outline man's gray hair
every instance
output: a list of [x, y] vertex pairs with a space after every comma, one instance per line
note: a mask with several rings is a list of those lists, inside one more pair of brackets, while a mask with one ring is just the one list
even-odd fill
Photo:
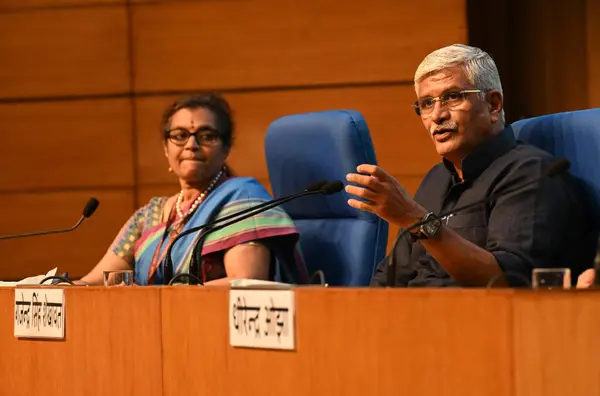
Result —
[[[414, 78], [415, 89], [418, 95], [418, 84], [425, 78], [442, 70], [458, 66], [461, 66], [469, 82], [477, 89], [484, 91], [497, 90], [503, 95], [503, 92], [500, 77], [495, 63], [491, 56], [486, 52], [478, 48], [461, 44], [455, 44], [434, 51], [427, 55], [416, 70]], [[504, 110], [502, 109], [499, 120], [503, 126], [505, 122]], [[484, 98], [486, 94], [482, 94]]]

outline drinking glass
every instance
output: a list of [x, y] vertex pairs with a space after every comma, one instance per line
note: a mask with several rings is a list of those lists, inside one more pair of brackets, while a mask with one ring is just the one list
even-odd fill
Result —
[[535, 289], [553, 289], [562, 288], [567, 289], [571, 288], [571, 272], [569, 268], [535, 268], [532, 273], [532, 287]]
[[132, 286], [133, 284], [134, 275], [132, 270], [116, 270], [114, 271], [104, 271], [104, 286]]

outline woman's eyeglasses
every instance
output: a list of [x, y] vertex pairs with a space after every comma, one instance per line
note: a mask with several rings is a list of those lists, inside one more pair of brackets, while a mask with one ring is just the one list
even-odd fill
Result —
[[208, 146], [216, 144], [220, 139], [220, 137], [217, 131], [211, 128], [203, 128], [199, 129], [194, 132], [191, 132], [183, 128], [175, 128], [177, 129], [167, 130], [169, 140], [176, 145], [180, 146], [184, 146], [188, 141], [191, 136], [194, 136], [196, 140], [199, 145], [204, 145]]

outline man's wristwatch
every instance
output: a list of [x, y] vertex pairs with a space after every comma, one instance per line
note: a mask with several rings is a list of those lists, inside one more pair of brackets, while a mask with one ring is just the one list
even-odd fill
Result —
[[422, 222], [426, 222], [420, 226], [419, 231], [409, 233], [414, 241], [422, 239], [426, 239], [434, 237], [439, 233], [442, 223], [440, 218], [434, 213], [430, 212], [425, 215], [422, 220]]

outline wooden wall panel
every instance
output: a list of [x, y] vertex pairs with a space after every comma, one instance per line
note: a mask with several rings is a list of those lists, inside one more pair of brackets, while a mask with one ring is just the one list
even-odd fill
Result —
[[544, 21], [543, 33], [544, 39], [543, 45], [545, 54], [541, 57], [538, 67], [544, 69], [546, 73], [546, 84], [545, 91], [538, 93], [538, 100], [545, 101], [546, 110], [551, 113], [569, 110], [587, 109], [588, 103], [585, 93], [587, 89], [587, 82], [585, 78], [571, 78], [580, 74], [582, 77], [587, 75], [586, 48], [586, 29], [584, 24], [586, 11], [585, 6], [581, 1], [571, 1], [569, 2], [558, 2], [553, 6], [551, 15], [539, 15], [539, 11], [545, 8], [540, 5], [533, 13], [533, 18], [538, 18]]
[[2, 252], [2, 262], [0, 266], [0, 279], [20, 279], [27, 276], [43, 274], [57, 266], [60, 272], [68, 271], [70, 277], [80, 277], [89, 271], [104, 254], [122, 226], [134, 211], [132, 188], [120, 190], [70, 191], [41, 194], [3, 194], [0, 209], [0, 235], [58, 228], [68, 228], [78, 220], [86, 203], [90, 197], [95, 197], [101, 202], [95, 214], [81, 224], [80, 228], [71, 233], [0, 241], [0, 248]]
[[597, 72], [600, 70], [600, 25], [598, 22], [600, 19], [600, 3], [596, 0], [587, 0], [586, 5], [586, 19], [587, 55], [588, 107], [600, 107], [600, 73]]
[[124, 92], [129, 89], [129, 67], [127, 51], [127, 20], [124, 6], [55, 10], [0, 14], [0, 53], [2, 57], [0, 64], [0, 98], [12, 98]]
[[[578, 0], [550, 2], [543, 0], [504, 0], [500, 2], [487, 2], [475, 0], [467, 0], [469, 42], [484, 49], [493, 55], [500, 71], [505, 93], [505, 105], [508, 122], [530, 117], [600, 106], [600, 84], [597, 71], [600, 60], [600, 30], [597, 22], [600, 15], [598, 0]], [[495, 23], [489, 23], [489, 15], [494, 15]]]
[[[410, 105], [414, 99], [414, 91], [412, 86], [398, 86], [288, 91], [230, 94], [226, 95], [235, 112], [238, 126], [235, 145], [229, 159], [231, 166], [241, 174], [264, 179], [268, 178], [264, 153], [264, 137], [267, 127], [276, 119], [284, 115], [332, 109], [353, 109], [361, 112], [367, 121], [375, 147], [379, 164], [390, 173], [398, 176], [415, 175], [421, 176], [440, 160], [428, 135]], [[167, 172], [168, 166], [165, 159], [160, 140], [160, 118], [164, 107], [170, 103], [172, 97], [137, 98], [138, 156], [139, 183], [143, 185], [162, 183], [171, 183], [174, 177]]]
[[133, 187], [134, 183], [133, 175], [134, 165], [132, 158], [131, 108], [128, 99], [116, 99], [112, 100], [97, 100], [0, 104], [0, 116], [3, 126], [2, 145], [0, 145], [0, 167], [4, 170], [0, 175], [0, 192], [26, 190], [116, 186]]
[[464, 0], [439, 0], [427, 7], [427, 20], [436, 21], [434, 27], [423, 28], [422, 19], [414, 17], [423, 13], [422, 3], [379, 0], [368, 2], [347, 2], [343, 4], [332, 0], [295, 0], [283, 2], [263, 1], [173, 2], [134, 6], [132, 24], [135, 45], [134, 82], [136, 91], [175, 90], [277, 86], [295, 86], [334, 83], [389, 81], [410, 81], [419, 62], [430, 51], [447, 44], [466, 41], [466, 18]]
[[168, 172], [168, 164], [167, 159], [164, 153], [162, 135], [161, 120], [163, 112], [176, 98], [175, 96], [163, 96], [159, 97], [143, 97], [135, 99], [135, 120], [136, 130], [132, 132], [136, 133], [137, 149], [137, 159], [138, 181], [141, 185], [156, 184], [177, 184], [177, 179], [172, 173]]
[[515, 91], [510, 99], [516, 106], [518, 114], [513, 114], [513, 120], [525, 117], [530, 117], [557, 112], [585, 108], [587, 104], [587, 90], [585, 78], [576, 78], [576, 76], [586, 76], [585, 59], [585, 25], [582, 20], [584, 16], [584, 0], [548, 3], [541, 0], [520, 1], [512, 0], [510, 5], [511, 9], [508, 18], [512, 18], [510, 36], [514, 45], [510, 50], [510, 56], [513, 62], [511, 72], [514, 85], [521, 88]]
[[16, 10], [25, 11], [32, 8], [43, 8], [47, 9], [61, 7], [87, 6], [90, 7], [114, 4], [125, 4], [128, 0], [0, 0], [0, 13], [7, 11], [12, 11]]

